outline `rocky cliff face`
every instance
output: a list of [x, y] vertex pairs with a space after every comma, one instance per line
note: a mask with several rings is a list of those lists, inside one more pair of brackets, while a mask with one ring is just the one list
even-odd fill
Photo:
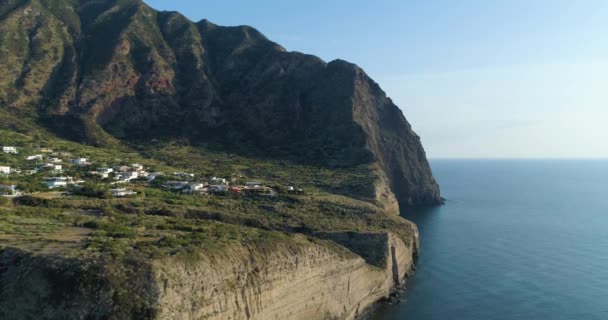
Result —
[[119, 140], [146, 140], [154, 138], [187, 140], [191, 143], [248, 155], [282, 158], [329, 167], [344, 167], [368, 164], [377, 170], [378, 181], [377, 200], [396, 212], [393, 193], [406, 205], [440, 203], [439, 189], [433, 178], [420, 141], [402, 114], [376, 83], [355, 65], [340, 60], [327, 63], [316, 57], [287, 51], [251, 27], [219, 27], [205, 20], [194, 23], [175, 12], [157, 12], [138, 0], [7, 0], [0, 5], [0, 109], [11, 114], [33, 119], [70, 138], [96, 144], [110, 144]]
[[[30, 318], [53, 319], [244, 319], [352, 319], [378, 300], [388, 296], [393, 288], [407, 276], [413, 265], [412, 259], [417, 249], [417, 237], [403, 240], [390, 233], [378, 234], [336, 233], [323, 236], [338, 242], [311, 242], [302, 236], [296, 236], [293, 241], [267, 246], [241, 246], [194, 259], [168, 258], [147, 262], [132, 258], [117, 262], [89, 262], [36, 256], [13, 250], [3, 250], [0, 254], [0, 277], [2, 288], [0, 292], [0, 317], [4, 319], [26, 319]], [[373, 249], [378, 255], [365, 259], [353, 252], [362, 246]]]

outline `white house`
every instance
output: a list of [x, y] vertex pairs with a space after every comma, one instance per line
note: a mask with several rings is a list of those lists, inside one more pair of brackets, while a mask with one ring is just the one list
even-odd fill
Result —
[[82, 166], [90, 164], [89, 163], [87, 158], [75, 158], [77, 159], [72, 159], [71, 162], [76, 165]]
[[196, 182], [197, 183], [190, 183], [181, 190], [185, 193], [196, 194], [208, 193], [208, 189], [206, 189], [204, 184]]
[[0, 174], [10, 174], [11, 172], [11, 167], [7, 166], [0, 166]]
[[190, 183], [189, 186], [192, 191], [198, 191], [204, 188], [204, 184], [202, 183]]
[[115, 171], [111, 168], [98, 168], [97, 171], [94, 171], [90, 173], [93, 174], [100, 176], [103, 179], [105, 179], [109, 177], [110, 173], [114, 172]]
[[18, 152], [16, 148], [17, 147], [9, 146], [3, 146], [2, 149], [3, 152], [9, 154], [17, 154]]
[[44, 183], [48, 188], [52, 189], [66, 186], [70, 183], [74, 183], [71, 181], [74, 180], [70, 177], [54, 177], [52, 178], [47, 178]]
[[189, 183], [188, 185], [184, 187], [183, 192], [187, 193], [191, 193], [200, 192], [204, 189], [204, 185], [205, 184], [196, 182], [197, 183]]
[[62, 165], [59, 165], [51, 163], [46, 163], [41, 166], [41, 168], [42, 168], [50, 170], [57, 172], [61, 172], [62, 170]]
[[115, 176], [115, 179], [123, 182], [127, 182], [138, 178], [139, 177], [139, 173], [135, 171], [131, 171], [129, 172], [124, 172], [119, 174]]
[[36, 155], [27, 156], [26, 159], [28, 161], [41, 160], [43, 159], [43, 155], [38, 154]]
[[147, 179], [149, 183], [150, 182], [156, 179], [157, 177], [162, 176], [165, 174], [162, 172], [155, 172], [147, 175]]
[[110, 191], [113, 197], [122, 197], [126, 196], [138, 194], [132, 190], [127, 189], [123, 188], [118, 188], [116, 189], [111, 189]]
[[93, 175], [97, 175], [101, 177], [103, 179], [105, 179], [109, 177], [109, 174], [96, 171], [90, 171], [89, 174]]
[[53, 153], [53, 149], [45, 147], [41, 147], [37, 149], [39, 150], [38, 151], [42, 153]]
[[97, 171], [101, 174], [109, 174], [113, 172], [114, 172], [113, 168], [98, 168]]
[[138, 163], [135, 163], [131, 165], [131, 168], [136, 171], [140, 171], [144, 169], [144, 166], [143, 165]]
[[136, 171], [130, 171], [125, 173], [129, 180], [133, 180], [139, 178], [139, 173]]
[[12, 195], [17, 194], [17, 192], [16, 185], [2, 184], [0, 184], [0, 195]]

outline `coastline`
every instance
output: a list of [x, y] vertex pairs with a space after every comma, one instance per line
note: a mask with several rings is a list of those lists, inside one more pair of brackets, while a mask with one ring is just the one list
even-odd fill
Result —
[[375, 314], [379, 311], [380, 307], [387, 305], [393, 305], [401, 302], [403, 297], [407, 292], [407, 285], [408, 281], [411, 277], [415, 275], [416, 269], [415, 265], [412, 265], [412, 267], [398, 286], [393, 287], [390, 292], [388, 297], [385, 297], [377, 301], [364, 310], [359, 314], [355, 316], [354, 320], [371, 320]]

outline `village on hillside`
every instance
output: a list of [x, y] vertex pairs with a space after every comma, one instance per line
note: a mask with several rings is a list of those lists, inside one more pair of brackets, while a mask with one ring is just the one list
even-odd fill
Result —
[[[1, 152], [13, 158], [12, 163], [18, 162], [20, 166], [11, 166], [0, 162], [0, 196], [20, 196], [32, 193], [54, 191], [58, 192], [64, 195], [77, 194], [86, 194], [87, 189], [103, 189], [108, 196], [119, 198], [123, 197], [136, 196], [135, 186], [144, 186], [164, 189], [177, 193], [196, 196], [219, 195], [274, 197], [278, 195], [278, 188], [267, 186], [263, 181], [247, 181], [241, 176], [235, 175], [227, 178], [214, 176], [206, 177], [200, 177], [194, 173], [184, 172], [174, 172], [168, 173], [151, 170], [138, 163], [117, 163], [109, 164], [87, 158], [76, 156], [68, 152], [57, 151], [47, 147], [36, 148], [36, 154], [21, 154], [19, 148], [12, 146], [1, 146]], [[279, 187], [288, 194], [304, 194], [303, 190], [294, 186]]]

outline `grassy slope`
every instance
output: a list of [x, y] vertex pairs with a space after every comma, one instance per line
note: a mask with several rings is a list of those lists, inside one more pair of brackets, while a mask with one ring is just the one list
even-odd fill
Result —
[[[140, 192], [137, 197], [129, 199], [102, 199], [74, 197], [52, 199], [26, 198], [14, 200], [2, 199], [0, 203], [0, 246], [14, 246], [39, 253], [60, 253], [65, 255], [100, 254], [123, 255], [134, 250], [152, 256], [182, 253], [208, 253], [225, 245], [250, 243], [267, 244], [277, 241], [286, 241], [295, 233], [304, 233], [313, 239], [316, 231], [340, 231], [375, 232], [391, 230], [402, 236], [406, 243], [410, 241], [413, 230], [410, 224], [398, 217], [386, 214], [372, 203], [340, 195], [353, 192], [374, 181], [365, 167], [333, 171], [319, 168], [296, 165], [287, 162], [245, 158], [229, 154], [215, 153], [175, 143], [158, 143], [152, 147], [141, 148], [123, 145], [111, 149], [88, 146], [61, 139], [32, 125], [9, 130], [0, 129], [0, 145], [15, 145], [22, 151], [19, 155], [0, 154], [0, 164], [19, 166], [27, 154], [35, 153], [35, 147], [44, 146], [90, 158], [101, 164], [132, 163], [139, 162], [154, 171], [186, 171], [196, 173], [198, 177], [213, 175], [223, 176], [238, 175], [240, 180], [261, 180], [271, 185], [282, 186], [293, 184], [303, 187], [308, 193], [304, 196], [282, 196], [271, 199], [212, 196], [202, 197], [183, 195], [141, 185], [129, 186]], [[3, 178], [1, 182], [19, 182], [20, 178]]]

